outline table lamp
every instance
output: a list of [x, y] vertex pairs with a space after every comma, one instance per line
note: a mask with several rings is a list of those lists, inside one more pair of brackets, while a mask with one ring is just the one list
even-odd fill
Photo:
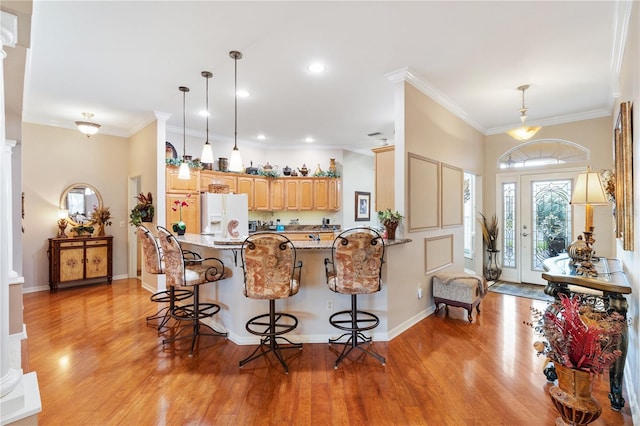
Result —
[[[578, 175], [573, 191], [571, 201], [571, 205], [585, 205], [586, 214], [584, 236], [584, 242], [581, 249], [577, 250], [574, 246], [575, 242], [571, 244], [568, 250], [569, 256], [577, 263], [580, 261], [590, 261], [592, 254], [592, 246], [595, 241], [593, 237], [594, 226], [593, 225], [593, 206], [598, 205], [608, 205], [607, 197], [598, 172], [592, 172], [588, 165], [586, 172]], [[586, 242], [586, 247], [583, 246]]]

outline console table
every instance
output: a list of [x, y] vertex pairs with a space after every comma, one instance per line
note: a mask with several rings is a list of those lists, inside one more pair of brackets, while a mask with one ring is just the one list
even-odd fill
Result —
[[[565, 254], [547, 259], [542, 263], [545, 271], [542, 276], [548, 283], [545, 289], [545, 293], [557, 299], [560, 293], [570, 296], [577, 293], [583, 302], [587, 303], [607, 312], [618, 312], [626, 321], [628, 305], [624, 295], [632, 292], [621, 263], [618, 259], [606, 258], [599, 258], [592, 260], [597, 272], [596, 276], [579, 275], [575, 267], [570, 264], [570, 258]], [[611, 408], [618, 411], [624, 407], [625, 401], [622, 395], [623, 373], [626, 360], [628, 341], [628, 329], [624, 326], [621, 341], [618, 348], [622, 354], [610, 370], [610, 390], [609, 397], [611, 404]]]
[[58, 290], [59, 285], [77, 285], [89, 283], [105, 282], [112, 283], [112, 266], [113, 236], [104, 236], [102, 237], [50, 238], [47, 253], [49, 260], [49, 286], [52, 293]]

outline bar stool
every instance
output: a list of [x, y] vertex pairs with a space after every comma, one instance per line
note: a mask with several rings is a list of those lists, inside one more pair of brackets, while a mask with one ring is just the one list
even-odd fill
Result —
[[[164, 274], [161, 250], [158, 242], [155, 236], [151, 233], [149, 229], [142, 225], [138, 225], [136, 233], [142, 244], [144, 265], [146, 272], [156, 275]], [[156, 314], [146, 317], [147, 325], [151, 320], [160, 319], [157, 329], [160, 330], [164, 327], [170, 318], [169, 312], [174, 308], [176, 302], [182, 301], [192, 296], [193, 292], [187, 289], [179, 289], [169, 286], [169, 289], [158, 291], [150, 296], [151, 302], [166, 304], [166, 306], [162, 307]]]
[[[230, 276], [232, 272], [225, 268], [223, 262], [217, 258], [202, 258], [194, 252], [183, 251], [178, 241], [172, 233], [162, 226], [158, 226], [159, 241], [163, 252], [167, 285], [171, 287], [193, 287], [193, 299], [192, 303], [174, 307], [169, 313], [172, 318], [182, 321], [191, 321], [193, 325], [190, 334], [181, 335], [183, 329], [174, 337], [163, 340], [163, 345], [185, 339], [192, 339], [189, 356], [193, 357], [194, 347], [200, 335], [227, 337], [228, 333], [218, 332], [211, 327], [200, 322], [202, 319], [211, 317], [221, 310], [219, 304], [208, 302], [200, 302], [200, 285], [219, 281]], [[206, 333], [201, 330], [202, 326], [208, 327], [213, 333]]]
[[[353, 349], [357, 349], [375, 358], [385, 365], [385, 358], [370, 349], [366, 349], [362, 347], [365, 343], [371, 345], [372, 338], [364, 335], [364, 331], [371, 330], [379, 325], [379, 318], [372, 313], [357, 309], [357, 294], [373, 294], [381, 289], [381, 273], [384, 255], [384, 240], [378, 232], [372, 229], [363, 227], [349, 229], [336, 236], [332, 245], [332, 259], [325, 258], [325, 267], [327, 284], [331, 291], [338, 293], [351, 295], [351, 309], [337, 312], [330, 316], [329, 323], [345, 333], [335, 339], [329, 339], [329, 344], [340, 344], [344, 346], [333, 367], [337, 369], [339, 364]], [[341, 339], [348, 337], [346, 341]]]
[[[299, 290], [302, 261], [296, 261], [296, 251], [291, 240], [280, 234], [264, 232], [251, 235], [242, 244], [242, 264], [244, 272], [244, 295], [251, 299], [269, 299], [269, 313], [256, 316], [250, 319], [246, 324], [246, 330], [250, 333], [261, 337], [259, 346], [246, 358], [238, 362], [241, 368], [246, 364], [269, 353], [273, 352], [288, 374], [288, 366], [280, 351], [287, 349], [302, 349], [302, 343], [294, 343], [281, 335], [292, 331], [297, 327], [298, 321], [296, 317], [288, 313], [276, 312], [275, 305], [275, 300], [290, 297], [296, 294]], [[287, 342], [282, 344], [278, 340]]]

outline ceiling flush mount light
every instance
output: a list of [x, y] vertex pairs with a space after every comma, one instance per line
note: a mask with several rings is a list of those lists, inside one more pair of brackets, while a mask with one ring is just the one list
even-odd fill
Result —
[[531, 86], [527, 85], [521, 85], [516, 89], [522, 92], [522, 107], [520, 110], [521, 127], [516, 128], [508, 131], [507, 133], [515, 139], [522, 141], [526, 141], [533, 137], [541, 128], [540, 126], [526, 126], [525, 123], [527, 116], [526, 114], [528, 109], [525, 105], [525, 91]]
[[321, 73], [325, 70], [325, 66], [321, 63], [313, 63], [307, 67], [308, 70], [313, 73]]
[[208, 71], [202, 71], [201, 74], [206, 80], [206, 140], [202, 150], [201, 161], [203, 163], [213, 163], [214, 159], [211, 145], [209, 142], [209, 85], [209, 80], [212, 76], [212, 73]]
[[262, 140], [266, 140], [266, 136], [263, 134], [258, 134], [257, 137], [257, 139]]
[[306, 143], [313, 143], [314, 141], [315, 140], [311, 137], [306, 137], [305, 140]]
[[84, 112], [82, 114], [84, 119], [81, 121], [76, 121], [75, 123], [77, 126], [79, 131], [86, 135], [88, 138], [98, 132], [101, 126], [99, 124], [92, 122], [92, 118], [95, 114]]
[[238, 95], [237, 84], [237, 60], [242, 58], [242, 53], [238, 51], [231, 51], [229, 54], [232, 59], [234, 59], [234, 106], [235, 110], [234, 115], [234, 147], [232, 151], [230, 159], [229, 170], [233, 172], [241, 172], [243, 168], [241, 156], [237, 146], [237, 99]]
[[179, 89], [183, 94], [183, 157], [180, 166], [179, 170], [178, 179], [186, 180], [190, 179], [190, 175], [189, 164], [188, 164], [191, 160], [191, 156], [186, 155], [186, 93], [189, 92], [189, 88], [184, 86], [180, 86]]

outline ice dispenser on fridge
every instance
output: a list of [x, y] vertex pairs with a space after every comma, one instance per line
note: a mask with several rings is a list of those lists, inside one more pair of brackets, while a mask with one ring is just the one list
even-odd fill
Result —
[[201, 212], [202, 234], [209, 235], [222, 239], [245, 239], [248, 235], [248, 198], [247, 194], [225, 194], [205, 193], [201, 195]]

